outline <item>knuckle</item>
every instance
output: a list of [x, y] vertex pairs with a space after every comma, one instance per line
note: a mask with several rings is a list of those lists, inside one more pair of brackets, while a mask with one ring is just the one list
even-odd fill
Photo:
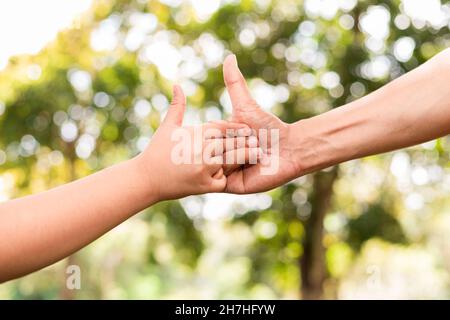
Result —
[[242, 112], [249, 112], [259, 108], [259, 106], [257, 102], [253, 99], [248, 100], [248, 101], [240, 103], [237, 105], [237, 109], [241, 111]]

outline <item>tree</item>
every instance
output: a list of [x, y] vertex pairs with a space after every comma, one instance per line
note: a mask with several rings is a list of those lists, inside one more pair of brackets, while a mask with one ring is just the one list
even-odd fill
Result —
[[[170, 5], [157, 1], [106, 0], [97, 2], [91, 11], [83, 17], [79, 27], [62, 32], [57, 40], [36, 56], [14, 58], [0, 77], [0, 99], [6, 106], [0, 118], [0, 148], [5, 150], [7, 159], [0, 172], [15, 172], [17, 196], [70, 181], [136, 154], [150, 138], [167, 106], [172, 82], [179, 81], [187, 90], [191, 113], [202, 120], [226, 117], [229, 112], [221, 72], [221, 61], [228, 50], [235, 53], [257, 99], [265, 109], [270, 109], [287, 122], [293, 122], [340, 106], [377, 88], [428, 59], [448, 43], [447, 25], [410, 18], [399, 1], [341, 1], [330, 7], [311, 1], [296, 3], [288, 0], [255, 2], [246, 0], [224, 4], [212, 13], [195, 11], [188, 3]], [[291, 182], [269, 193], [272, 199], [269, 207], [257, 212], [253, 210], [234, 215], [233, 224], [246, 224], [259, 232], [249, 251], [252, 273], [245, 285], [250, 288], [259, 283], [266, 283], [280, 296], [296, 287], [302, 298], [330, 297], [323, 286], [333, 278], [327, 256], [334, 244], [354, 243], [355, 255], [364, 241], [375, 236], [398, 243], [390, 231], [375, 233], [364, 226], [365, 217], [382, 213], [390, 224], [396, 226], [394, 233], [403, 235], [394, 205], [384, 206], [378, 198], [350, 209], [338, 207], [345, 201], [336, 197], [336, 185], [349, 175], [348, 170], [335, 167]], [[164, 221], [164, 233], [159, 236], [149, 236], [147, 269], [162, 277], [170, 278], [152, 248], [162, 243], [169, 243], [178, 249], [176, 263], [193, 270], [205, 247], [202, 231], [202, 216], [188, 217], [178, 202], [166, 202], [148, 210], [144, 220], [153, 227]], [[328, 213], [337, 210], [353, 214], [345, 228], [347, 235], [334, 236], [327, 243], [324, 222]], [[441, 145], [437, 142], [438, 161], [445, 162], [446, 157]], [[381, 166], [391, 160], [379, 156]], [[170, 212], [163, 219], [158, 212]], [[393, 184], [388, 184], [387, 189], [394, 190]], [[365, 210], [367, 206], [381, 210]], [[169, 290], [171, 283], [160, 291]]]

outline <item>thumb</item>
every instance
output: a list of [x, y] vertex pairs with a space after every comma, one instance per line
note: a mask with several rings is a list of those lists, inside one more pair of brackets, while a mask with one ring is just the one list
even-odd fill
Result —
[[224, 81], [230, 97], [232, 103], [233, 109], [233, 114], [237, 109], [242, 108], [248, 105], [254, 105], [254, 101], [247, 86], [245, 79], [242, 74], [238, 67], [236, 56], [234, 54], [226, 57], [223, 65], [223, 69]]
[[181, 126], [183, 119], [186, 103], [186, 99], [182, 89], [179, 85], [173, 85], [173, 96], [171, 104], [165, 117], [163, 123], [172, 124], [176, 125]]
[[222, 171], [222, 176], [218, 175], [218, 177], [213, 177], [211, 180], [210, 192], [224, 192], [225, 189], [227, 184], [227, 179], [225, 175], [224, 176]]

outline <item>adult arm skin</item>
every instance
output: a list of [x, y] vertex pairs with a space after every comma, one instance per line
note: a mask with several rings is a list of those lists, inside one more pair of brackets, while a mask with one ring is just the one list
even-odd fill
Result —
[[[174, 87], [174, 99], [164, 120], [144, 152], [135, 158], [109, 168], [87, 177], [42, 193], [0, 203], [0, 283], [26, 274], [51, 264], [73, 253], [96, 239], [133, 215], [159, 201], [178, 198], [193, 194], [223, 191], [226, 185], [226, 178], [223, 171], [237, 166], [235, 164], [223, 165], [219, 162], [193, 164], [189, 163], [177, 164], [172, 161], [171, 153], [175, 144], [172, 140], [173, 132], [180, 128], [185, 107], [185, 99], [180, 87]], [[203, 128], [224, 131], [230, 129], [241, 129], [247, 126], [240, 124], [234, 124], [223, 121], [204, 124]], [[207, 143], [220, 145], [236, 138], [230, 137], [223, 139], [210, 139]], [[225, 148], [223, 156], [227, 155], [226, 151], [234, 152], [235, 143], [229, 143], [230, 149]], [[245, 147], [244, 157], [258, 149]], [[192, 133], [192, 127], [183, 128], [185, 134]], [[215, 159], [223, 155], [214, 154]], [[237, 161], [248, 161], [248, 157]], [[214, 155], [208, 153], [209, 158]]]
[[390, 151], [422, 143], [446, 135], [450, 133], [450, 49], [446, 49], [422, 65], [366, 96], [348, 104], [325, 113], [290, 125], [291, 142], [296, 144], [296, 150], [297, 176], [349, 160]]
[[291, 124], [284, 123], [272, 114], [262, 110], [251, 96], [244, 79], [238, 68], [235, 55], [228, 56], [224, 62], [224, 79], [233, 106], [232, 121], [245, 123], [255, 130], [264, 129], [268, 130], [275, 129], [279, 131], [278, 156], [278, 170], [270, 175], [261, 175], [261, 164], [239, 168], [228, 176], [226, 191], [233, 193], [252, 193], [270, 190], [300, 176], [349, 160], [402, 148], [434, 139], [450, 133], [450, 49], [446, 49], [422, 65], [366, 96], [353, 102], [320, 115]]

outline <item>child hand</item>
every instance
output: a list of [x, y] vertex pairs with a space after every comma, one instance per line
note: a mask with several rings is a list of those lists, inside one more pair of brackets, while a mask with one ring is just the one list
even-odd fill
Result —
[[173, 93], [173, 100], [165, 118], [153, 137], [149, 145], [144, 152], [135, 159], [138, 163], [144, 175], [144, 179], [148, 180], [148, 188], [152, 193], [157, 192], [159, 200], [164, 200], [180, 198], [189, 195], [224, 191], [226, 184], [226, 177], [224, 172], [229, 172], [246, 163], [255, 163], [261, 152], [257, 146], [256, 137], [251, 136], [251, 129], [244, 124], [221, 121], [210, 122], [197, 127], [181, 127], [185, 108], [185, 97], [180, 86], [174, 86]]

